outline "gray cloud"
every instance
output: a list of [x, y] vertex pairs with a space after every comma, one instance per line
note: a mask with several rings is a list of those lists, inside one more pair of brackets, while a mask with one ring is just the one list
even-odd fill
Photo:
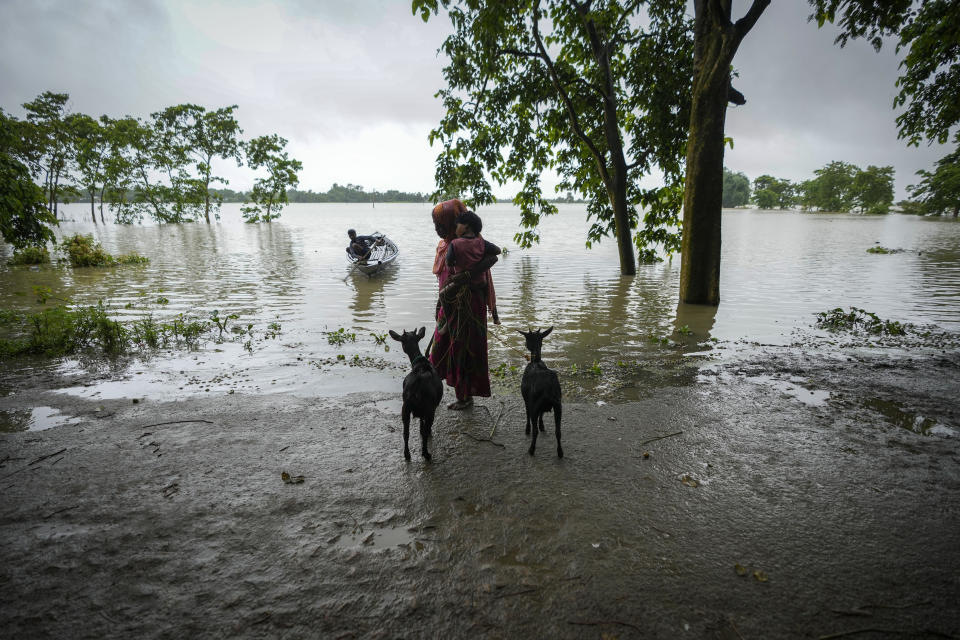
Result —
[[[238, 118], [248, 137], [276, 132], [287, 138], [305, 164], [303, 186], [318, 188], [333, 181], [363, 181], [383, 187], [430, 190], [435, 152], [426, 143], [426, 134], [442, 117], [441, 103], [432, 96], [442, 85], [441, 69], [447, 61], [435, 53], [449, 30], [447, 18], [438, 15], [425, 25], [404, 0], [363, 0], [355, 2], [224, 0], [53, 1], [5, 0], [0, 4], [0, 107], [19, 115], [19, 106], [47, 89], [71, 94], [73, 109], [91, 114], [144, 116], [168, 105], [191, 101], [211, 108], [239, 104]], [[947, 151], [934, 147], [909, 149], [897, 137], [892, 106], [898, 59], [889, 45], [879, 55], [863, 42], [851, 42], [843, 51], [832, 44], [837, 29], [806, 22], [807, 2], [773, 2], [743, 43], [734, 63], [740, 75], [735, 85], [748, 97], [748, 105], [728, 110], [727, 131], [736, 144], [726, 155], [726, 166], [755, 178], [763, 172], [800, 181], [831, 160], [896, 167], [898, 198], [919, 168], [928, 168]], [[250, 177], [227, 166], [234, 186], [244, 187]], [[734, 12], [746, 11], [747, 2], [736, 2]]]

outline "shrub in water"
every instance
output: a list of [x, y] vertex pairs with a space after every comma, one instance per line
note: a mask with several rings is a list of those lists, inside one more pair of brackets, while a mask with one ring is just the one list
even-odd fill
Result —
[[84, 235], [76, 234], [64, 238], [61, 242], [61, 249], [67, 256], [73, 267], [102, 266], [114, 264], [114, 258], [101, 247], [100, 243], [96, 242], [91, 234]]
[[8, 262], [12, 265], [33, 265], [49, 263], [50, 259], [49, 252], [45, 246], [27, 246], [15, 250], [12, 259]]

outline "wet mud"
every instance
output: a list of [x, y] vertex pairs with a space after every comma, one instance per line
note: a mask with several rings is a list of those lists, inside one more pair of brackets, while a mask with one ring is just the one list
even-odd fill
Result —
[[917, 354], [808, 352], [770, 347], [745, 360], [700, 367], [681, 384], [657, 383], [636, 401], [616, 403], [581, 397], [564, 401], [563, 460], [558, 460], [551, 419], [530, 457], [519, 395], [501, 392], [463, 413], [440, 410], [430, 445], [433, 463], [420, 459], [418, 430], [411, 429], [412, 462], [403, 460], [398, 394], [371, 393], [329, 398], [237, 393], [175, 401], [90, 400], [57, 393], [40, 378], [30, 394], [18, 379], [0, 402], [7, 415], [37, 406], [54, 408], [74, 421], [0, 436], [0, 626], [7, 637], [54, 638], [142, 637], [409, 638], [815, 638], [960, 637], [960, 405], [956, 395], [960, 355], [955, 349]]

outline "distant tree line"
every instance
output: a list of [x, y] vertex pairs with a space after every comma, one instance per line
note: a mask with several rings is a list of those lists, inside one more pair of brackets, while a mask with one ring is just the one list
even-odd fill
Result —
[[245, 141], [234, 115], [237, 105], [211, 110], [192, 104], [171, 106], [151, 114], [149, 119], [102, 116], [98, 118], [69, 111], [69, 94], [46, 92], [22, 105], [27, 115], [22, 121], [0, 110], [0, 169], [3, 173], [0, 218], [5, 240], [14, 244], [33, 243], [51, 235], [26, 229], [37, 226], [48, 228], [57, 221], [59, 203], [79, 197], [90, 203], [91, 221], [105, 223], [105, 206], [117, 223], [131, 223], [147, 217], [168, 224], [217, 218], [222, 199], [213, 185], [229, 183], [224, 177], [213, 175], [212, 164], [217, 159], [234, 160], [262, 173], [245, 197], [244, 216], [251, 222], [275, 219], [287, 199], [287, 190], [297, 185], [302, 163], [289, 157], [285, 149], [287, 140], [274, 134]]
[[799, 207], [805, 210], [813, 210], [837, 212], [887, 213], [893, 202], [894, 194], [894, 168], [889, 166], [883, 167], [869, 166], [864, 170], [850, 163], [834, 161], [814, 171], [814, 178], [796, 183], [769, 175], [762, 175], [753, 180], [752, 189], [749, 179], [742, 173], [735, 173], [725, 168], [723, 182], [723, 207], [735, 207], [753, 203], [762, 209], [783, 209]]

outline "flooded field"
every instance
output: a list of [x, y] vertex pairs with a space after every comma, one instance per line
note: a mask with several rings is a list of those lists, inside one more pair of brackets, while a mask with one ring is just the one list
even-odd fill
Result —
[[[209, 321], [212, 313], [231, 318], [220, 340], [216, 330], [194, 350], [162, 349], [96, 365], [96, 381], [90, 380], [91, 364], [78, 358], [35, 366], [64, 376], [68, 395], [105, 399], [286, 391], [309, 396], [334, 396], [353, 391], [393, 391], [407, 360], [385, 335], [388, 330], [430, 326], [437, 284], [430, 270], [436, 241], [426, 204], [291, 205], [274, 224], [244, 225], [237, 205], [226, 205], [217, 224], [96, 226], [86, 221], [87, 205], [68, 205], [58, 234], [91, 233], [112, 253], [137, 252], [151, 259], [149, 265], [72, 269], [57, 264], [32, 268], [5, 265], [10, 248], [4, 247], [0, 269], [0, 308], [27, 312], [39, 309], [33, 288], [48, 287], [51, 297], [89, 306], [102, 300], [115, 318], [169, 320], [180, 314]], [[664, 372], [660, 364], [717, 358], [725, 345], [743, 355], [759, 344], [788, 345], [814, 334], [815, 314], [837, 307], [858, 306], [888, 319], [955, 332], [960, 329], [960, 225], [950, 219], [737, 210], [724, 211], [721, 303], [718, 309], [677, 305], [679, 258], [641, 267], [636, 278], [620, 277], [613, 240], [587, 251], [583, 244], [587, 225], [583, 205], [561, 205], [560, 214], [543, 221], [541, 244], [525, 251], [512, 246], [519, 214], [510, 204], [482, 209], [485, 237], [509, 250], [493, 271], [503, 326], [492, 328], [490, 361], [495, 383], [512, 386], [524, 363], [522, 339], [513, 329], [552, 325], [557, 327], [544, 346], [544, 360], [567, 374], [571, 388], [589, 388], [612, 400], [635, 398]], [[350, 270], [344, 258], [346, 228], [387, 233], [402, 249], [398, 263], [373, 278]], [[18, 386], [10, 378], [35, 368], [29, 363], [4, 364], [5, 386]], [[866, 252], [876, 245], [901, 251], [885, 255]]]

